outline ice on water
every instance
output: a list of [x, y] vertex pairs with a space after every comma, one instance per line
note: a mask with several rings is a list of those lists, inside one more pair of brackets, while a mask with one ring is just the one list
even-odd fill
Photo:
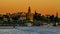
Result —
[[42, 26], [41, 26], [36, 27], [38, 26], [26, 27], [17, 26], [14, 28], [11, 26], [0, 26], [0, 34], [60, 34], [60, 27], [54, 27]]

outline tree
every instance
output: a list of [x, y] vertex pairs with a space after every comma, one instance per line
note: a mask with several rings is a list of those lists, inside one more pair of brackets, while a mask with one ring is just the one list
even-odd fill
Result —
[[33, 19], [35, 20], [39, 20], [37, 21], [41, 20], [41, 14], [39, 14], [35, 12], [34, 16], [33, 14]]
[[50, 21], [50, 22], [54, 22], [54, 15], [53, 15], [49, 17]]

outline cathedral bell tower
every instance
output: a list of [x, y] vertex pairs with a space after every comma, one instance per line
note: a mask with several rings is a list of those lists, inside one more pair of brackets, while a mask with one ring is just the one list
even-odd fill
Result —
[[26, 15], [26, 19], [29, 20], [30, 20], [31, 9], [29, 5], [28, 10], [28, 11]]
[[31, 13], [31, 9], [29, 5], [28, 9], [28, 13]]

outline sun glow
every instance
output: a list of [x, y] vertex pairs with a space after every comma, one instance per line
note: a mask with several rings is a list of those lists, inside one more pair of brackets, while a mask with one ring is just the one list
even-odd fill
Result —
[[31, 8], [31, 12], [34, 13], [35, 9], [38, 13], [44, 14], [48, 14], [52, 15], [52, 14], [56, 15], [57, 10], [58, 11], [60, 17], [60, 0], [0, 0], [0, 13], [2, 14], [6, 13], [10, 13], [23, 12], [27, 12], [28, 6], [32, 7]]

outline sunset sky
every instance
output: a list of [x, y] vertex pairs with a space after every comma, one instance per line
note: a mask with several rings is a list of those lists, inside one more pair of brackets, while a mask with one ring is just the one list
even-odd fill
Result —
[[57, 11], [59, 14], [58, 14], [60, 18], [60, 1], [60, 0], [0, 0], [0, 12], [1, 14], [10, 13], [23, 12], [21, 11], [26, 12], [27, 12], [29, 5], [31, 7], [31, 11], [33, 14], [35, 10], [39, 13], [44, 14], [48, 14], [52, 15], [53, 13], [55, 16]]

